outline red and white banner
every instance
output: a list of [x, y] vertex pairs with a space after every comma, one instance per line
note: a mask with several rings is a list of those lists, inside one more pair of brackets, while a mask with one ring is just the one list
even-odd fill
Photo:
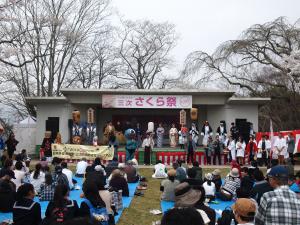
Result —
[[192, 95], [102, 95], [102, 107], [105, 108], [154, 108], [175, 109], [187, 109], [192, 108]]
[[[295, 139], [295, 148], [294, 153], [300, 153], [300, 130], [290, 130], [292, 131], [287, 131], [273, 132], [273, 136], [271, 140], [272, 143], [276, 143], [275, 142], [278, 137], [278, 134], [281, 133], [282, 133], [285, 138], [287, 137], [289, 133], [292, 133]], [[271, 132], [260, 132], [256, 133], [256, 139], [258, 143], [261, 139], [263, 135], [268, 135], [271, 139]]]

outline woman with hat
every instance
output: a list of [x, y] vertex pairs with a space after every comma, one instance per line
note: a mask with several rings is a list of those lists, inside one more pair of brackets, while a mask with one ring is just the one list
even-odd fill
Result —
[[236, 196], [236, 191], [240, 186], [241, 181], [240, 179], [239, 170], [236, 168], [232, 168], [228, 176], [225, 178], [224, 185], [221, 187], [220, 192], [219, 198], [224, 201], [228, 201], [232, 200], [233, 197]]
[[219, 192], [220, 190], [221, 184], [222, 186], [221, 171], [219, 169], [215, 169], [212, 173], [213, 177], [213, 180], [212, 180], [214, 183], [216, 188], [216, 192]]
[[215, 197], [216, 187], [213, 181], [213, 175], [211, 173], [207, 173], [206, 175], [205, 173], [205, 182], [203, 183], [203, 187], [205, 191], [205, 198], [210, 200], [208, 201], [211, 201], [215, 199]]
[[176, 170], [172, 169], [170, 169], [167, 174], [168, 176], [169, 177], [161, 182], [160, 191], [162, 191], [163, 192], [161, 198], [161, 200], [168, 201], [174, 201], [175, 199], [175, 188], [181, 183], [177, 180], [175, 180], [176, 174]]
[[[196, 204], [200, 199], [202, 194], [200, 190], [192, 189], [192, 188], [188, 183], [184, 182], [180, 184], [175, 188], [175, 207], [194, 207]], [[210, 220], [205, 211], [198, 209], [197, 211], [199, 212], [203, 220], [204, 224], [209, 224]]]

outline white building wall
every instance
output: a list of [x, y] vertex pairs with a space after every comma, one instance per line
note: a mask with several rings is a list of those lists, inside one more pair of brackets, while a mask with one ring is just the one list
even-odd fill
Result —
[[46, 126], [46, 120], [50, 117], [59, 117], [59, 131], [61, 134], [63, 143], [65, 143], [69, 141], [69, 135], [68, 120], [72, 118], [72, 108], [70, 104], [66, 103], [61, 104], [57, 103], [53, 104], [49, 103], [45, 104], [39, 104], [37, 107], [37, 128], [36, 141], [36, 145], [41, 145], [42, 142], [44, 137]]
[[17, 150], [16, 154], [21, 152], [22, 149], [26, 149], [28, 154], [35, 154], [36, 138], [36, 124], [14, 124], [14, 133], [17, 141], [18, 139], [19, 143], [16, 148]]

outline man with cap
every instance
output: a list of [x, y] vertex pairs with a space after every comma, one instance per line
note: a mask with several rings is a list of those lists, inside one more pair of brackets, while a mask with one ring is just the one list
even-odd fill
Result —
[[256, 204], [254, 200], [246, 198], [239, 198], [236, 202], [232, 207], [232, 208], [236, 222], [237, 220], [238, 225], [242, 224], [247, 225], [254, 225], [254, 220], [256, 212]]
[[15, 184], [11, 181], [11, 179], [15, 179], [15, 175], [13, 171], [8, 169], [4, 169], [3, 172], [3, 177], [0, 178], [0, 212], [12, 212], [14, 201], [15, 203], [16, 188]]
[[289, 189], [288, 182], [288, 170], [283, 166], [278, 165], [272, 168], [269, 173], [268, 177], [270, 185], [274, 188], [274, 191], [267, 192], [262, 196], [260, 204], [257, 215], [255, 217], [255, 225], [290, 225], [299, 224], [300, 220], [300, 197], [294, 192]]

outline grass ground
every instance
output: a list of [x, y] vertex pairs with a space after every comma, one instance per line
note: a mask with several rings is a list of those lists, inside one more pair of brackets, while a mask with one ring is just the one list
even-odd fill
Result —
[[[141, 175], [146, 177], [148, 181], [148, 189], [143, 193], [145, 194], [143, 197], [135, 196], [131, 203], [130, 207], [125, 209], [124, 210], [120, 219], [117, 225], [151, 225], [153, 221], [157, 221], [161, 219], [161, 215], [154, 215], [149, 212], [152, 209], [157, 209], [161, 210], [160, 205], [160, 197], [161, 193], [159, 190], [161, 180], [156, 179], [152, 179], [151, 175], [153, 173], [152, 169], [140, 169], [139, 171]], [[222, 177], [226, 176], [230, 169], [221, 169]], [[215, 169], [211, 168], [206, 168], [202, 170], [205, 173], [211, 172]]]

